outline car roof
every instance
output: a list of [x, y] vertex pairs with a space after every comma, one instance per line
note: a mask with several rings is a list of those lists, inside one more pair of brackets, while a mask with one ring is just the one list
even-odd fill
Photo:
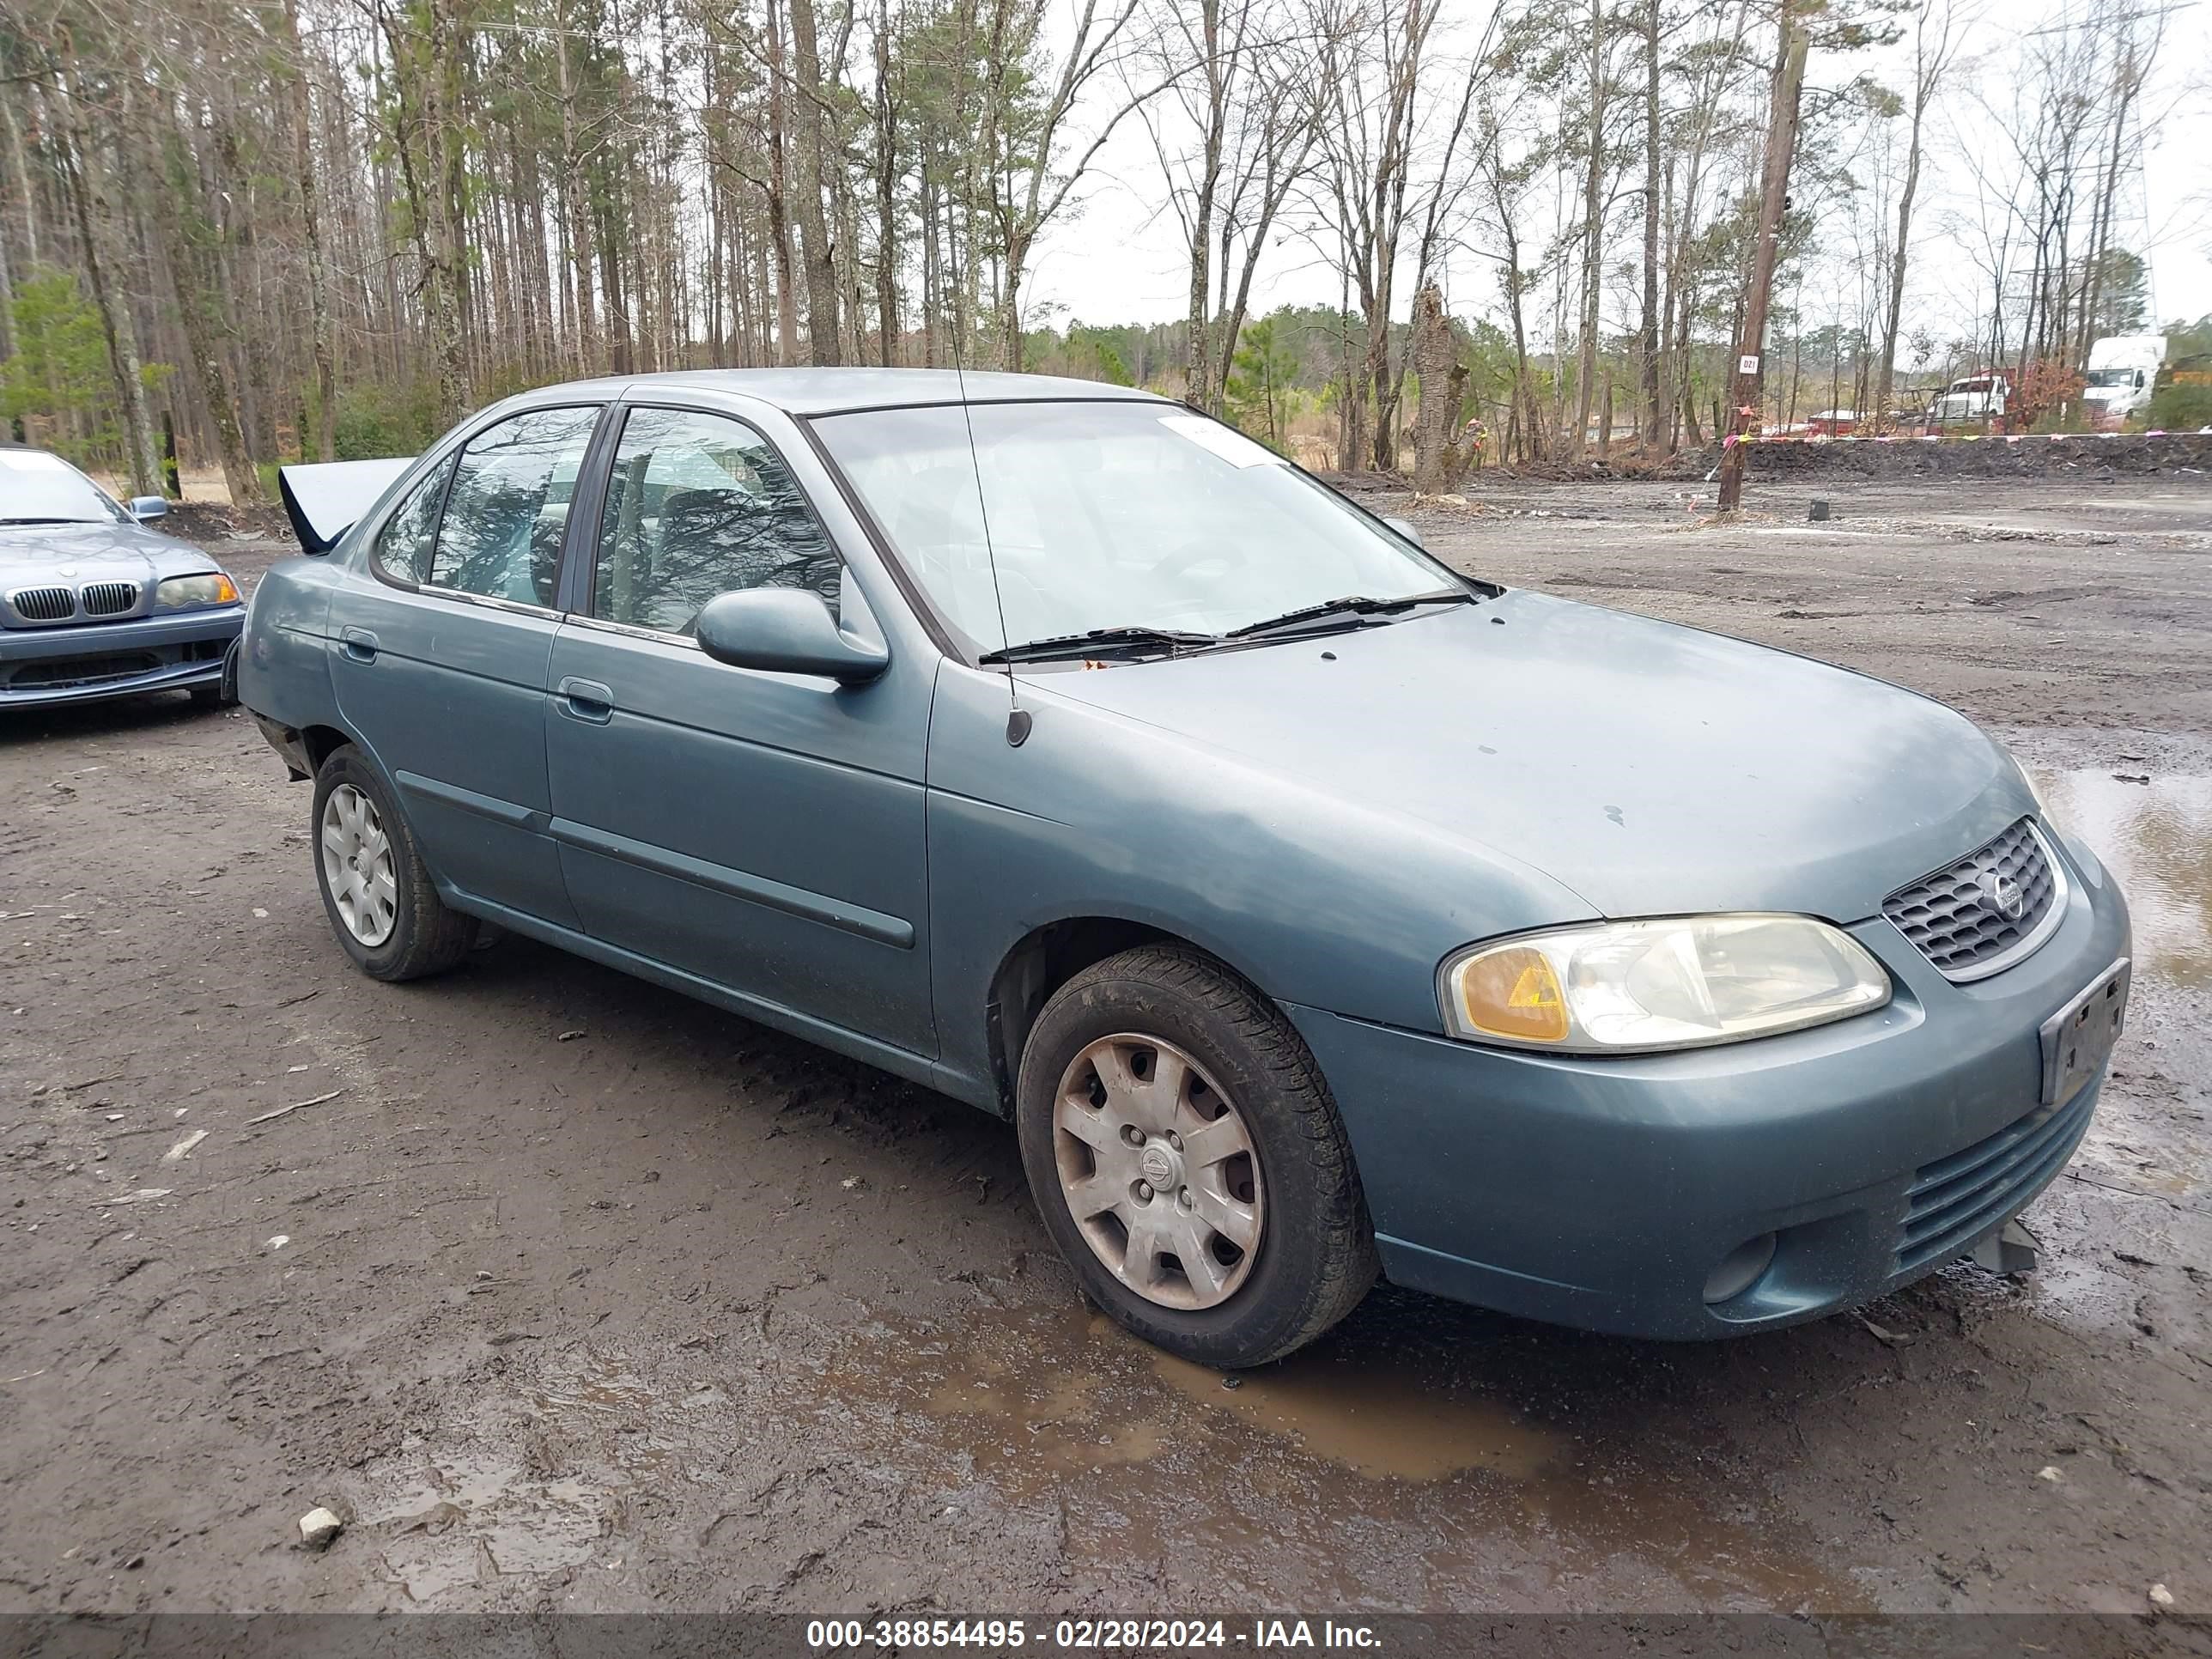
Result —
[[1133, 388], [1087, 380], [991, 371], [835, 367], [680, 371], [598, 379], [542, 388], [533, 397], [586, 390], [632, 396], [650, 395], [654, 389], [718, 391], [747, 397], [794, 415], [805, 416], [878, 408], [945, 404], [1104, 399], [1165, 402], [1153, 394]]

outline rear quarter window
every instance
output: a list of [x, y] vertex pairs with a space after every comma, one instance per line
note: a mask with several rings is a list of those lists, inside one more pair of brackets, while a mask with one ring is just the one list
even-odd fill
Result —
[[416, 483], [379, 532], [371, 556], [382, 573], [398, 580], [418, 584], [428, 580], [440, 514], [455, 459], [449, 455]]

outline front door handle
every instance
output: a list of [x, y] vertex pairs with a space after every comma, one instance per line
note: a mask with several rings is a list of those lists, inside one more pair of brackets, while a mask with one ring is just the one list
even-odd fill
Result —
[[611, 720], [615, 698], [611, 689], [603, 684], [568, 676], [558, 683], [556, 706], [566, 716], [589, 723], [605, 725]]
[[355, 626], [349, 626], [342, 629], [341, 638], [343, 650], [349, 658], [360, 663], [370, 663], [375, 660], [380, 647], [377, 635], [368, 629]]

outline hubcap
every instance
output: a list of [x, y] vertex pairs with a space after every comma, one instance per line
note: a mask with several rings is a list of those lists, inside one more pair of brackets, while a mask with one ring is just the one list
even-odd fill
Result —
[[1212, 1308], [1242, 1286], [1256, 1257], [1264, 1224], [1264, 1199], [1249, 1133], [1234, 1104], [1187, 1053], [1156, 1037], [1121, 1033], [1095, 1041], [1078, 1054], [1063, 1074], [1055, 1103], [1054, 1152], [1057, 1173], [1070, 1212], [1098, 1260], [1123, 1283], [1154, 1304], [1183, 1310]]
[[374, 949], [389, 939], [396, 921], [396, 878], [389, 841], [372, 799], [354, 786], [341, 783], [326, 798], [320, 824], [320, 854], [327, 889], [343, 924], [357, 942]]

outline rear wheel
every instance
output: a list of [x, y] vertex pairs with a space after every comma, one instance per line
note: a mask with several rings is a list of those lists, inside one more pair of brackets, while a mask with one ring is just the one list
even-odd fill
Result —
[[336, 749], [318, 769], [312, 831], [318, 882], [335, 935], [357, 967], [374, 978], [394, 982], [446, 971], [466, 957], [477, 933], [477, 922], [447, 908], [440, 899], [408, 826], [385, 784], [356, 750], [349, 745]]
[[1325, 1082], [1298, 1034], [1257, 991], [1214, 962], [1186, 946], [1142, 945], [1083, 970], [1047, 1001], [1025, 1044], [1018, 1087], [1018, 1121], [1027, 1175], [1048, 1230], [1091, 1298], [1146, 1340], [1200, 1363], [1238, 1369], [1279, 1358], [1318, 1336], [1356, 1306], [1376, 1275], [1372, 1235], [1348, 1144]]

